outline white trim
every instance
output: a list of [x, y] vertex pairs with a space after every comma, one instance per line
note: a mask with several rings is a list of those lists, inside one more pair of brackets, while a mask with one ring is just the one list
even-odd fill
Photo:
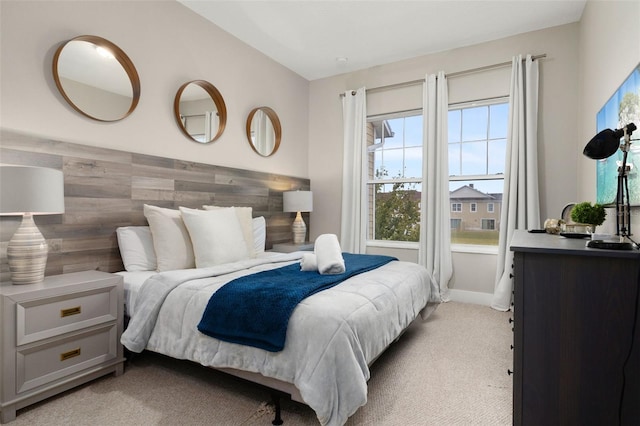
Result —
[[417, 108], [413, 109], [402, 110], [388, 113], [375, 114], [367, 116], [367, 122], [383, 121], [397, 118], [412, 117], [418, 116], [422, 114], [423, 108]]
[[[481, 254], [498, 255], [498, 247], [491, 245], [482, 245], [460, 244], [451, 244], [451, 252], [464, 253]], [[381, 240], [369, 240], [365, 243], [367, 247], [391, 248], [398, 249], [409, 249], [414, 250], [418, 249], [418, 243], [416, 242], [401, 241]]]
[[382, 240], [369, 240], [365, 243], [367, 247], [380, 247], [385, 248], [408, 249], [412, 249], [417, 250], [419, 243], [417, 242], [404, 241]]
[[490, 245], [483, 245], [461, 244], [451, 244], [451, 252], [469, 253], [486, 254], [493, 254], [498, 255], [498, 246]]
[[470, 303], [486, 306], [490, 307], [493, 298], [493, 294], [489, 293], [469, 291], [465, 290], [450, 289], [450, 300], [455, 302]]
[[453, 103], [449, 103], [449, 110], [457, 110], [483, 106], [490, 106], [498, 104], [509, 103], [509, 95], [501, 95], [501, 96], [469, 101]]
[[[422, 184], [424, 179], [420, 178], [395, 178], [393, 179], [375, 179], [369, 180], [366, 182], [368, 185], [373, 184], [385, 184], [406, 183], [417, 183]], [[391, 148], [394, 149], [398, 149], [396, 148]]]

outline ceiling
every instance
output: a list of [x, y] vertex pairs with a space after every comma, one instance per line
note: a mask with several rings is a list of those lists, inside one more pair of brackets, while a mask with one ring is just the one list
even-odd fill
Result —
[[419, 56], [498, 39], [526, 32], [579, 21], [587, 0], [402, 0], [350, 1], [326, 0], [322, 1], [298, 0], [225, 1], [221, 0], [176, 0], [234, 36], [307, 79], [313, 80]]

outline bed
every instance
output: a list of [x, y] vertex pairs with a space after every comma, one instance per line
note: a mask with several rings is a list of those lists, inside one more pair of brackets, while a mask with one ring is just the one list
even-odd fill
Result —
[[[164, 251], [170, 259], [178, 246], [175, 239], [168, 243], [169, 251], [159, 246], [166, 228], [159, 227], [150, 213], [148, 227], [131, 227], [117, 231], [126, 270], [118, 273], [124, 277], [126, 309], [130, 321], [121, 339], [126, 348], [134, 352], [148, 350], [179, 359], [186, 359], [251, 380], [291, 395], [292, 399], [306, 404], [314, 409], [321, 425], [341, 425], [367, 401], [367, 384], [370, 364], [426, 309], [432, 295], [432, 282], [425, 268], [412, 263], [393, 260], [375, 269], [357, 274], [336, 285], [305, 298], [294, 309], [288, 322], [284, 347], [280, 350], [268, 350], [217, 339], [198, 332], [198, 326], [212, 296], [230, 282], [285, 268], [296, 269], [305, 252], [286, 253], [264, 252], [264, 240], [259, 218], [249, 218], [252, 231], [223, 236], [224, 243], [217, 241], [224, 249], [225, 262], [202, 262], [202, 242], [198, 236], [206, 234], [201, 227], [191, 228], [185, 225], [187, 234], [192, 236], [191, 247], [197, 260], [195, 267], [165, 269], [157, 272]], [[252, 254], [238, 258], [227, 254], [234, 249], [228, 238], [244, 240], [245, 246], [252, 245]], [[236, 211], [238, 221], [246, 223], [239, 228], [247, 230], [246, 210], [243, 217]], [[205, 222], [212, 222], [211, 213], [189, 212], [206, 218]], [[137, 251], [137, 268], [131, 266], [132, 251]], [[131, 250], [131, 241], [137, 238], [137, 250]], [[224, 220], [224, 232], [229, 233], [229, 222]], [[126, 232], [137, 234], [135, 238], [122, 236]], [[216, 213], [216, 226], [220, 226], [220, 213]], [[149, 260], [153, 253], [159, 256], [154, 260]], [[182, 225], [174, 216], [173, 224]], [[227, 219], [233, 218], [227, 209]]]

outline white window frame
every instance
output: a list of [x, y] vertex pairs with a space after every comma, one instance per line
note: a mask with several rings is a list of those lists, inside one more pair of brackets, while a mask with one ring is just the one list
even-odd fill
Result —
[[478, 203], [470, 203], [470, 212], [474, 213], [478, 211], [477, 204]]
[[490, 213], [494, 213], [495, 211], [494, 203], [487, 203], [487, 212]]
[[[375, 233], [375, 223], [371, 223], [369, 219], [369, 214], [367, 220], [361, 232], [365, 232], [366, 247], [408, 248], [417, 249], [420, 242], [408, 241], [386, 240], [374, 239], [370, 238], [370, 230], [373, 225]], [[424, 184], [424, 177], [416, 178], [397, 178], [377, 179], [375, 177], [369, 178], [364, 184], [364, 190], [368, 195], [371, 187], [377, 184], [386, 184], [405, 183], [410, 184], [415, 183], [420, 185]], [[367, 123], [374, 121], [385, 120], [389, 120], [397, 118], [404, 118], [422, 115], [422, 108], [418, 109], [406, 110], [392, 113], [371, 115], [367, 117]], [[384, 141], [377, 146], [377, 144], [367, 146], [367, 154], [371, 153], [377, 149], [384, 147]], [[376, 210], [374, 201], [372, 208], [371, 215], [375, 221]], [[363, 167], [370, 167], [368, 154], [364, 161]], [[370, 198], [366, 196], [367, 203], [364, 207], [368, 212]], [[423, 139], [422, 144], [425, 144]]]
[[[483, 106], [487, 106], [499, 104], [509, 103], [509, 96], [500, 96], [483, 100], [455, 103], [457, 104], [450, 104], [448, 111]], [[474, 253], [479, 253], [498, 254], [498, 246], [490, 246], [463, 244], [457, 244], [453, 243], [451, 247], [453, 252]], [[449, 176], [449, 182], [462, 181], [493, 180], [504, 180], [504, 174], [488, 174], [484, 175], [463, 175]]]
[[[374, 240], [369, 238], [369, 230], [372, 225], [368, 220], [361, 232], [366, 232], [366, 245], [373, 247], [410, 248], [417, 248], [419, 243], [415, 242], [381, 240]], [[461, 109], [479, 106], [487, 106], [497, 104], [509, 103], [509, 96], [500, 96], [498, 97], [482, 100], [459, 103], [449, 105], [449, 111], [457, 109]], [[460, 244], [452, 244], [452, 252], [479, 253], [497, 253], [497, 246], [464, 245]], [[450, 176], [449, 181], [504, 180], [504, 174], [490, 174], [485, 175], [470, 175]], [[421, 109], [415, 109], [386, 114], [379, 114], [367, 117], [367, 121], [383, 119], [389, 119], [401, 117], [407, 117], [423, 113]], [[365, 191], [369, 191], [370, 185], [378, 183], [383, 184], [392, 184], [400, 181], [396, 179], [386, 179], [382, 180], [368, 179], [363, 185]], [[419, 179], [406, 179], [405, 183], [416, 183], [424, 185], [424, 175]], [[364, 166], [368, 167], [369, 157], [368, 155]], [[374, 204], [373, 216], [375, 219], [375, 206]], [[365, 208], [369, 209], [368, 203]], [[367, 149], [372, 149], [370, 145]]]
[[462, 212], [462, 203], [460, 203], [454, 202], [456, 203], [451, 203], [451, 212], [459, 213]]

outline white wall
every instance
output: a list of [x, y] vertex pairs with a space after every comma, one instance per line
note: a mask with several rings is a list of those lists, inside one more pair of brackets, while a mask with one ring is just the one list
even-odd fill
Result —
[[[575, 153], [581, 153], [584, 146], [596, 133], [596, 114], [640, 62], [640, 1], [588, 1], [580, 23], [580, 88], [579, 93], [581, 98], [577, 106], [579, 113], [579, 136], [575, 149]], [[576, 179], [578, 183], [578, 200], [596, 201], [596, 162], [578, 154], [579, 159]], [[632, 209], [632, 230], [637, 241], [640, 232], [640, 212], [637, 207]], [[615, 211], [609, 210], [604, 232], [615, 232]]]
[[[451, 73], [509, 61], [516, 54], [546, 54], [547, 58], [540, 61], [539, 139], [540, 147], [539, 156], [542, 221], [548, 217], [559, 217], [563, 206], [577, 197], [577, 185], [575, 173], [579, 153], [575, 149], [579, 137], [576, 133], [578, 118], [578, 24], [569, 24], [491, 42], [380, 66], [365, 70], [314, 81], [310, 83], [309, 130], [309, 170], [314, 198], [314, 211], [311, 216], [311, 238], [323, 233], [340, 233], [340, 217], [342, 174], [342, 109], [339, 93], [364, 86], [369, 88], [424, 78], [426, 73], [434, 73], [440, 70]], [[454, 253], [454, 276], [449, 287], [461, 291], [493, 293], [496, 255]], [[450, 102], [493, 96], [509, 85], [509, 68], [451, 79], [450, 84]], [[413, 104], [419, 107], [421, 102], [420, 87], [416, 89], [404, 89], [403, 104], [395, 98], [387, 103], [391, 109]], [[415, 251], [387, 250], [377, 248], [371, 252], [387, 252], [407, 260], [416, 259]], [[380, 96], [376, 93], [367, 108], [374, 112], [381, 112], [380, 101], [373, 99]]]
[[[13, 1], [1, 0], [0, 5], [1, 57], [0, 74], [0, 126], [64, 141], [200, 162], [308, 178], [308, 81], [251, 48], [175, 1]], [[59, 45], [72, 38], [85, 34], [103, 37], [118, 45], [134, 62], [141, 79], [141, 98], [136, 110], [124, 120], [112, 123], [102, 123], [86, 118], [68, 106], [56, 88], [51, 71], [53, 56]], [[227, 106], [228, 118], [225, 132], [215, 143], [203, 145], [187, 139], [178, 128], [173, 115], [173, 103], [176, 92], [183, 83], [197, 79], [209, 80], [221, 93]], [[273, 157], [265, 158], [253, 152], [245, 135], [246, 118], [251, 110], [259, 106], [269, 106], [277, 112], [282, 123], [283, 135], [279, 151]]]

